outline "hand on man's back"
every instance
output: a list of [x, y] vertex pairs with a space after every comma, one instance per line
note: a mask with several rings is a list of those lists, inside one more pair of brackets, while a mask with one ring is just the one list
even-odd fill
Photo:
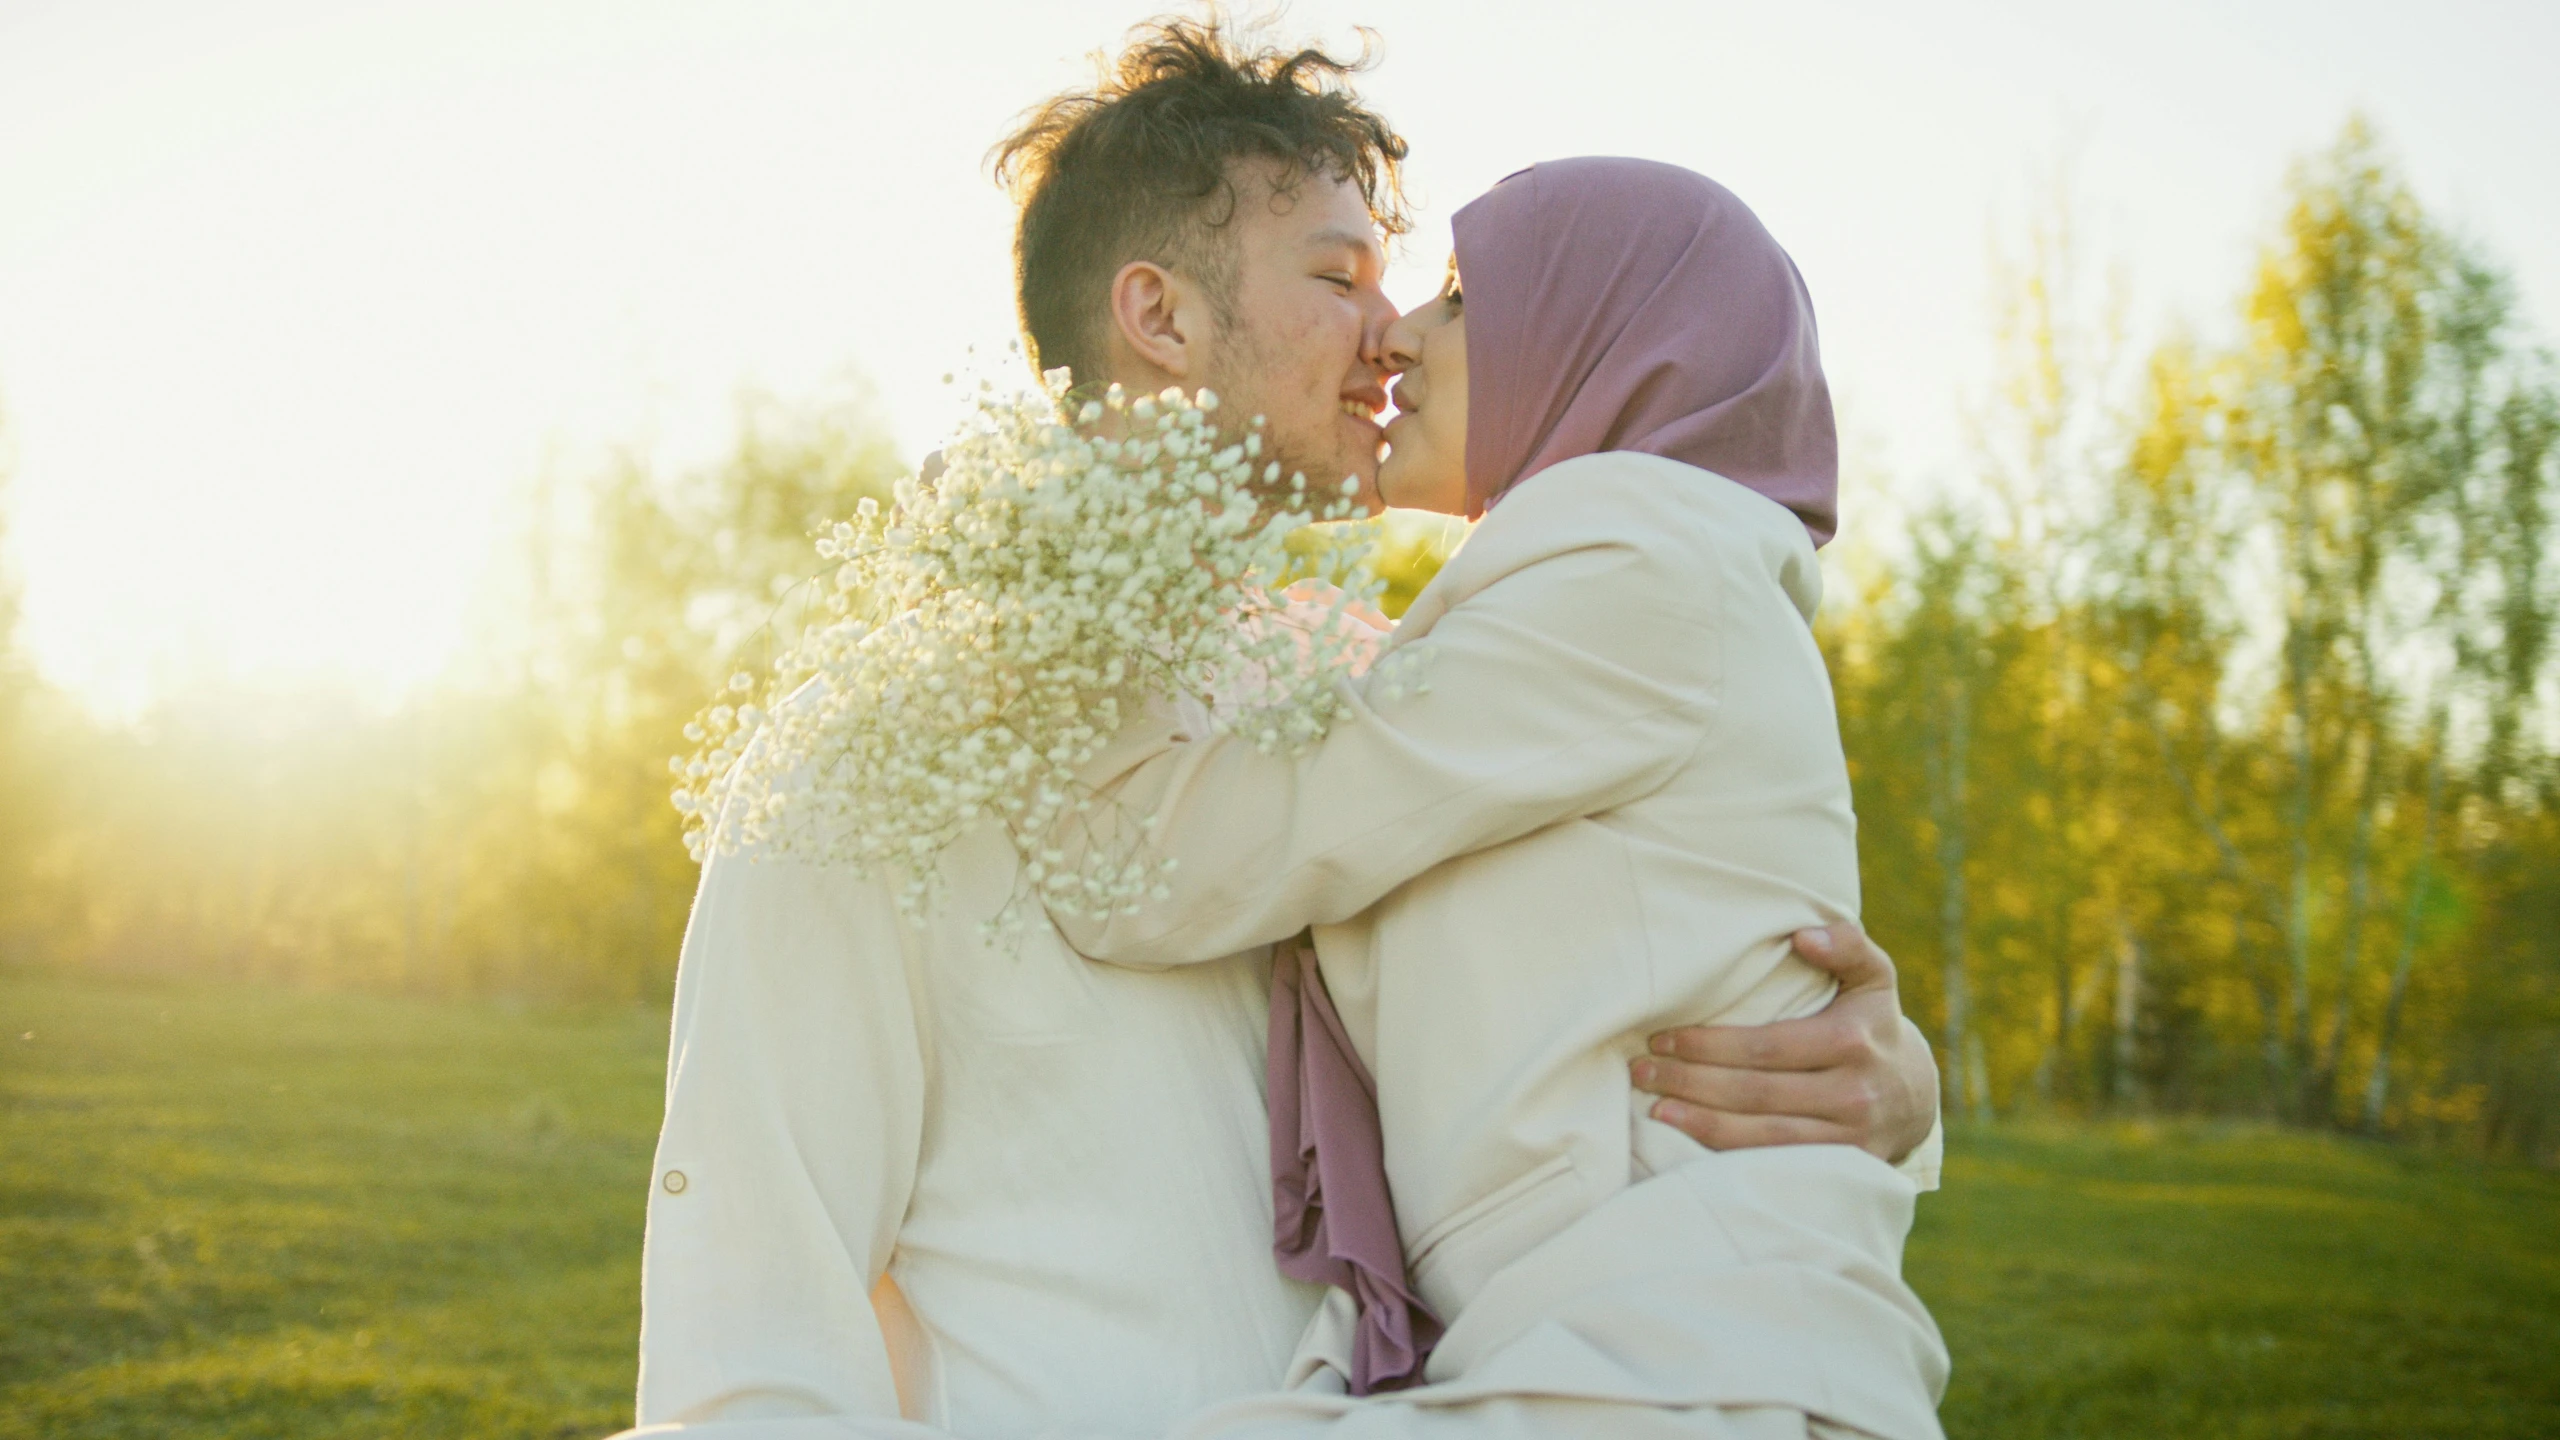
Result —
[[1835, 1143], [1855, 1145], [1897, 1164], [1925, 1140], [1937, 1119], [1938, 1078], [1926, 1042], [1902, 1016], [1893, 962], [1854, 922], [1797, 932], [1796, 953], [1808, 963], [1837, 977], [1842, 988], [1827, 1008], [1810, 1017], [1755, 1026], [1692, 1026], [1653, 1035], [1651, 1055], [1633, 1063], [1636, 1088], [1659, 1096], [1653, 1115], [1714, 1149], [1737, 1149], [1784, 1144]]

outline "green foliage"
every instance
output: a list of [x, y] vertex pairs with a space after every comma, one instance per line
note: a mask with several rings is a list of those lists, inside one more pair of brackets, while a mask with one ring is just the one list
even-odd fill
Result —
[[2222, 348], [2175, 339], [2152, 356], [2133, 408], [2117, 410], [2107, 318], [2067, 304], [2081, 262], [2049, 224], [2029, 266], [2004, 275], [2003, 384], [1980, 424], [1983, 503], [1930, 511], [1902, 561], [1827, 630], [1864, 821], [1869, 924], [1910, 962], [1912, 1003], [1942, 1038], [1950, 1103], [1964, 1111], [2202, 1109], [2467, 1139], [2549, 1156], [2560, 1137], [2560, 1032], [2545, 997], [2552, 931], [2518, 929], [2530, 883], [2553, 864], [2549, 553], [2555, 393], [2547, 364], [2514, 336], [2512, 290], [2491, 264], [2425, 214], [2359, 122], [2295, 171], [2285, 216]]
[[1454, 518], [1400, 511], [1378, 522], [1369, 564], [1388, 586], [1380, 604], [1389, 616], [1400, 618], [1465, 537], [1465, 526]]
[[[0, 979], [0, 1274], [0, 1440], [597, 1435], [627, 1423], [634, 1376], [641, 1227], [665, 1053], [663, 1009], [530, 1010], [208, 983]], [[2311, 1134], [2189, 1123], [2061, 1130], [2032, 1124], [1956, 1131], [1945, 1191], [1923, 1198], [1908, 1271], [1938, 1316], [1957, 1364], [1944, 1413], [1950, 1434], [1977, 1437], [2523, 1437], [2560, 1428], [2560, 1267], [2546, 1239], [2560, 1220], [2560, 1177]]]
[[1379, 606], [1389, 618], [1400, 618], [1466, 536], [1465, 523], [1455, 518], [1421, 512], [1395, 511], [1371, 519], [1310, 525], [1290, 537], [1288, 548], [1303, 564], [1298, 573], [1312, 575], [1319, 570], [1315, 557], [1346, 549], [1362, 555], [1362, 563], [1386, 585]]

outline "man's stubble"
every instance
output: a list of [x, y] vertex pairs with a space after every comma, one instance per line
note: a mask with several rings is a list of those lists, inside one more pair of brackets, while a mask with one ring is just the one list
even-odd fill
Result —
[[1232, 439], [1242, 439], [1256, 414], [1264, 415], [1263, 457], [1281, 467], [1275, 488], [1285, 492], [1291, 475], [1305, 475], [1309, 493], [1320, 506], [1339, 497], [1338, 485], [1347, 477], [1359, 478], [1364, 498], [1373, 497], [1378, 463], [1375, 452], [1364, 458], [1342, 443], [1335, 419], [1338, 412], [1328, 408], [1322, 412], [1321, 437], [1310, 437], [1288, 422], [1288, 414], [1268, 406], [1262, 377], [1284, 372], [1276, 362], [1281, 348], [1272, 338], [1244, 323], [1241, 316], [1224, 304], [1214, 310], [1220, 329], [1218, 352], [1221, 358], [1206, 386], [1220, 397], [1219, 420]]

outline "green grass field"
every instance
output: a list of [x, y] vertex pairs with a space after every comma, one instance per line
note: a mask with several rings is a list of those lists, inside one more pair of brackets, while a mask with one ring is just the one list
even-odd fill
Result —
[[[226, 988], [10, 979], [0, 993], [0, 1437], [589, 1437], [628, 1422], [643, 1188], [658, 1105], [664, 1016], [630, 1011], [564, 1013]], [[1944, 1413], [1954, 1437], [2560, 1436], [2560, 1178], [2312, 1136], [2184, 1124], [2099, 1130], [2009, 1126], [1957, 1136], [1946, 1192], [1925, 1202], [1910, 1271], [1944, 1324], [1958, 1367]]]

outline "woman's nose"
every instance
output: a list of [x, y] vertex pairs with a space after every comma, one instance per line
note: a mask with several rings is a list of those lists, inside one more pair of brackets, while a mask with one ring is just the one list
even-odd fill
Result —
[[1419, 339], [1401, 319], [1389, 327], [1382, 338], [1380, 349], [1383, 365], [1391, 372], [1401, 372], [1412, 368], [1419, 360]]
[[1399, 343], [1405, 328], [1402, 317], [1390, 304], [1373, 321], [1364, 339], [1364, 359], [1390, 372], [1404, 368], [1410, 361]]

